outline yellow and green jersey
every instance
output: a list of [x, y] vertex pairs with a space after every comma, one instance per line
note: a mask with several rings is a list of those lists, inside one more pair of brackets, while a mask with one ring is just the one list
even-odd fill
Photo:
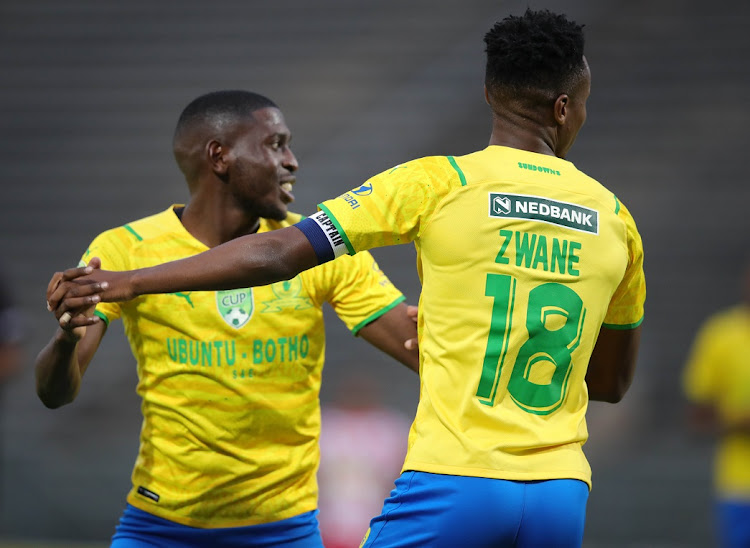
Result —
[[[750, 417], [750, 307], [741, 305], [716, 314], [707, 320], [700, 330], [691, 350], [683, 378], [684, 389], [688, 399], [695, 403], [709, 405], [715, 408], [721, 423], [727, 425]], [[733, 499], [750, 500], [750, 435], [737, 433], [729, 433], [720, 439], [714, 465], [715, 488], [720, 496]]]
[[[316, 508], [320, 422], [319, 393], [325, 345], [322, 305], [327, 301], [353, 333], [403, 300], [401, 293], [392, 285], [369, 254], [319, 266], [292, 279], [263, 287], [211, 292], [190, 292], [143, 296], [124, 303], [99, 303], [95, 312], [108, 323], [120, 317], [137, 363], [143, 418], [139, 452], [132, 477], [133, 485], [127, 501], [137, 508], [184, 525], [213, 528], [252, 525], [285, 519]], [[208, 249], [185, 230], [172, 207], [163, 212], [105, 232], [93, 240], [82, 261], [98, 255], [104, 269], [119, 271], [147, 267], [197, 254]], [[285, 222], [261, 220], [260, 233], [297, 223], [301, 216], [290, 214]]]
[[351, 254], [378, 246], [415, 242], [422, 290], [419, 306], [420, 401], [410, 434], [404, 470], [518, 480], [572, 478], [590, 482], [590, 469], [581, 449], [588, 436], [585, 419], [588, 400], [584, 377], [601, 325], [616, 329], [633, 329], [642, 321], [645, 296], [642, 243], [631, 215], [610, 191], [563, 159], [492, 145], [486, 149], [463, 157], [429, 157], [402, 164], [375, 176], [360, 187], [320, 205], [320, 211], [310, 218], [322, 229], [333, 255]]

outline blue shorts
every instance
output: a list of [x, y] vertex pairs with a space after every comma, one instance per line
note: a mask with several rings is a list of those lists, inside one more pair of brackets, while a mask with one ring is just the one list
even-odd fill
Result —
[[716, 510], [718, 535], [720, 540], [719, 546], [723, 548], [746, 548], [750, 546], [750, 501], [740, 501], [720, 500], [716, 506]]
[[309, 512], [287, 519], [265, 524], [240, 527], [222, 528], [198, 528], [182, 525], [150, 514], [128, 504], [117, 527], [110, 548], [298, 548], [323, 548], [317, 517], [318, 510]]
[[395, 482], [395, 488], [384, 504], [382, 514], [372, 520], [362, 548], [452, 548], [463, 547], [482, 548], [519, 547], [523, 548], [580, 547], [582, 543], [586, 508], [589, 492], [588, 485], [582, 481], [568, 479], [524, 482], [408, 471], [403, 473]]

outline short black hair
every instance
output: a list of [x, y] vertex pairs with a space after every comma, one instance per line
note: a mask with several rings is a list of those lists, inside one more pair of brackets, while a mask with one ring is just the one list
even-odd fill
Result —
[[517, 93], [527, 91], [541, 92], [549, 96], [570, 92], [570, 87], [577, 82], [585, 67], [583, 26], [567, 19], [565, 15], [556, 14], [546, 10], [534, 11], [529, 9], [521, 16], [509, 16], [498, 22], [485, 35], [487, 59], [485, 78], [485, 84], [490, 91]]
[[198, 97], [188, 104], [182, 112], [177, 123], [174, 136], [175, 141], [181, 132], [197, 123], [208, 123], [214, 125], [220, 125], [227, 122], [233, 122], [240, 118], [251, 116], [254, 111], [266, 108], [279, 108], [272, 100], [260, 94], [243, 90], [223, 90], [208, 93]]

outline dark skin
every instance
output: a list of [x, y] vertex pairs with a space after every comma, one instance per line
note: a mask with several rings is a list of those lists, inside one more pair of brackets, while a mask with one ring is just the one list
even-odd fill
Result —
[[[71, 322], [76, 325], [91, 321], [75, 315], [77, 308], [85, 306], [88, 298], [101, 294], [102, 298], [113, 301], [128, 300], [143, 294], [195, 290], [222, 289], [260, 285], [291, 278], [301, 271], [317, 265], [317, 257], [307, 238], [294, 226], [277, 231], [235, 240], [201, 255], [147, 269], [128, 272], [99, 272], [80, 278], [82, 270], [72, 269], [64, 273], [60, 286], [48, 293], [49, 302], [57, 306], [64, 300], [61, 314], [70, 309]], [[590, 93], [591, 75], [584, 57], [585, 69], [569, 93], [562, 93], [543, 104], [524, 102], [524, 95], [507, 90], [485, 90], [485, 97], [492, 110], [492, 130], [489, 145], [498, 145], [565, 158], [586, 119], [586, 101]], [[629, 387], [634, 374], [641, 329], [615, 330], [602, 327], [590, 360], [586, 377], [590, 400], [618, 403]]]
[[[291, 191], [298, 165], [289, 145], [291, 135], [281, 112], [274, 107], [254, 111], [252, 118], [234, 124], [214, 127], [198, 126], [182, 131], [174, 141], [175, 158], [187, 181], [192, 197], [180, 216], [184, 227], [197, 239], [210, 248], [218, 249], [257, 231], [261, 217], [283, 221], [287, 214], [287, 206], [294, 198]], [[97, 276], [107, 276], [107, 272], [99, 270], [100, 260], [94, 257], [88, 266], [54, 274], [47, 288], [48, 309], [57, 317], [59, 326], [55, 334], [36, 359], [37, 392], [44, 404], [53, 408], [72, 402], [79, 392], [82, 379], [106, 331], [106, 325], [92, 314], [97, 303], [108, 295], [99, 293], [103, 287], [81, 285], [85, 275], [92, 272]], [[417, 349], [413, 343], [417, 336], [415, 322], [406, 304], [400, 304], [359, 330], [362, 338], [417, 372], [419, 367]], [[314, 252], [305, 239], [306, 248], [300, 245], [298, 229], [277, 231], [282, 237], [258, 238], [300, 251], [307, 269], [318, 264]], [[252, 252], [259, 261], [280, 264], [273, 247], [266, 245]], [[242, 278], [235, 277], [221, 286], [229, 288]], [[284, 277], [269, 275], [263, 278], [278, 280], [292, 278], [294, 274]], [[70, 283], [85, 294], [66, 291]]]

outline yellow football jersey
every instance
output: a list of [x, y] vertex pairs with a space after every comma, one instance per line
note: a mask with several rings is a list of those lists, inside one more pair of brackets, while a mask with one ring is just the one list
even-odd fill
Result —
[[429, 157], [402, 164], [375, 176], [360, 187], [320, 205], [338, 231], [349, 254], [379, 246], [415, 242], [422, 288], [419, 316], [421, 398], [410, 433], [404, 470], [518, 480], [572, 478], [590, 482], [590, 469], [581, 448], [588, 436], [585, 420], [588, 399], [584, 376], [601, 325], [627, 330], [641, 324], [645, 294], [642, 244], [631, 215], [612, 193], [563, 159], [492, 145], [485, 150], [460, 157]]
[[[353, 333], [404, 300], [369, 254], [314, 268], [290, 280], [262, 287], [214, 292], [191, 292], [143, 296], [124, 303], [99, 303], [95, 312], [108, 323], [120, 317], [137, 363], [143, 418], [139, 452], [132, 477], [133, 485], [127, 501], [137, 508], [184, 525], [213, 528], [251, 525], [285, 519], [316, 508], [320, 422], [319, 393], [325, 345], [322, 305], [327, 301]], [[99, 256], [104, 269], [120, 271], [146, 267], [204, 252], [207, 247], [187, 233], [172, 207], [161, 213], [103, 233], [92, 242], [82, 261]], [[296, 223], [301, 217], [291, 213], [285, 222], [261, 221], [260, 233]]]
[[[715, 407], [722, 423], [729, 424], [736, 420], [750, 416], [750, 306], [737, 306], [714, 315], [702, 326], [691, 350], [683, 378], [685, 392], [688, 398], [695, 403], [711, 405]], [[733, 433], [721, 437], [714, 463], [715, 488], [722, 497], [750, 500], [750, 436]]]

